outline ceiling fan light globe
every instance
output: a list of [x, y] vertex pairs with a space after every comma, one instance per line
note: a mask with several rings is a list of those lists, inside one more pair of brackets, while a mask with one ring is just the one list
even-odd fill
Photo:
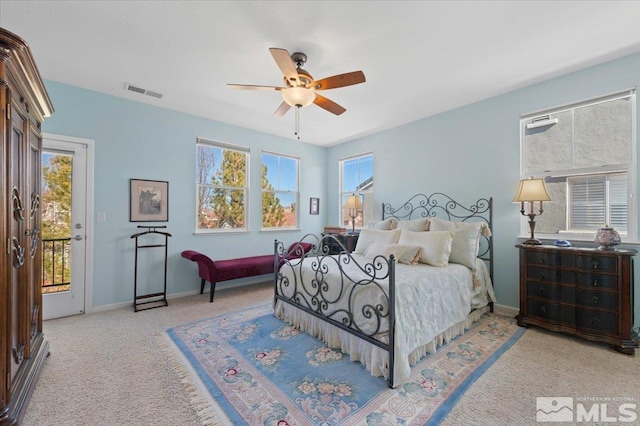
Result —
[[296, 107], [296, 106], [305, 107], [309, 105], [314, 101], [316, 96], [313, 90], [302, 87], [290, 87], [282, 91], [282, 95], [285, 102], [291, 106]]

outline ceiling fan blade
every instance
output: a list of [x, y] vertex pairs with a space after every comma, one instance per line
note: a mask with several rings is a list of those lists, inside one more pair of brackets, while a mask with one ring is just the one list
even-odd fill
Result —
[[284, 88], [285, 87], [269, 86], [254, 85], [236, 84], [227, 84], [227, 87], [232, 89], [249, 90], [283, 90]]
[[286, 49], [276, 48], [269, 48], [270, 51], [276, 63], [288, 81], [298, 83], [298, 73], [289, 53]]
[[290, 109], [290, 105], [285, 102], [282, 102], [282, 103], [273, 114], [274, 117], [279, 117], [284, 116], [289, 109]]
[[322, 108], [336, 115], [340, 115], [346, 111], [346, 109], [334, 102], [316, 93], [316, 97], [313, 103]]
[[361, 71], [356, 71], [348, 73], [342, 74], [329, 77], [313, 82], [308, 86], [316, 89], [314, 90], [325, 90], [343, 87], [357, 84], [362, 83], [366, 81], [364, 73]]

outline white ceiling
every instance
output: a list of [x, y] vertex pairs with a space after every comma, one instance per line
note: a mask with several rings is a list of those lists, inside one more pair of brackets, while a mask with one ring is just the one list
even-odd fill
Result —
[[[322, 92], [348, 110], [338, 117], [312, 105], [300, 111], [301, 140], [318, 145], [332, 145], [397, 126], [640, 50], [640, 32], [637, 28], [640, 2], [598, 1], [322, 1], [18, 1], [0, 0], [0, 26], [21, 36], [30, 45], [43, 78], [294, 139], [294, 111], [279, 119], [271, 116], [282, 101], [280, 92], [228, 90], [226, 83], [282, 85], [282, 75], [267, 48], [278, 47], [309, 55], [305, 69], [317, 79], [363, 69], [367, 83]], [[125, 81], [165, 95], [159, 100], [123, 90]]]

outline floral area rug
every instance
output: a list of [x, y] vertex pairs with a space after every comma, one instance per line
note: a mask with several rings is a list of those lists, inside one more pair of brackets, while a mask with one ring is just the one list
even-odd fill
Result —
[[486, 313], [464, 334], [438, 349], [436, 353], [425, 357], [413, 366], [410, 380], [396, 389], [390, 389], [383, 378], [371, 376], [360, 363], [350, 361], [349, 356], [328, 347], [318, 340], [274, 317], [271, 305], [264, 305], [175, 327], [166, 331], [166, 349], [175, 368], [181, 374], [186, 388], [191, 394], [194, 406], [204, 424], [261, 425], [380, 425], [437, 424], [444, 419], [467, 388], [525, 332], [511, 318]]

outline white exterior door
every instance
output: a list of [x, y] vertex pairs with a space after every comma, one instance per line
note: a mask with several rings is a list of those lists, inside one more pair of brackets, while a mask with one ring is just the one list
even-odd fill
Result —
[[88, 248], [87, 242], [90, 236], [87, 227], [88, 185], [88, 144], [76, 138], [51, 135], [45, 135], [43, 142], [42, 181], [43, 204], [42, 208], [43, 220], [42, 242], [43, 246], [43, 278], [42, 282], [43, 302], [43, 320], [85, 313]]

